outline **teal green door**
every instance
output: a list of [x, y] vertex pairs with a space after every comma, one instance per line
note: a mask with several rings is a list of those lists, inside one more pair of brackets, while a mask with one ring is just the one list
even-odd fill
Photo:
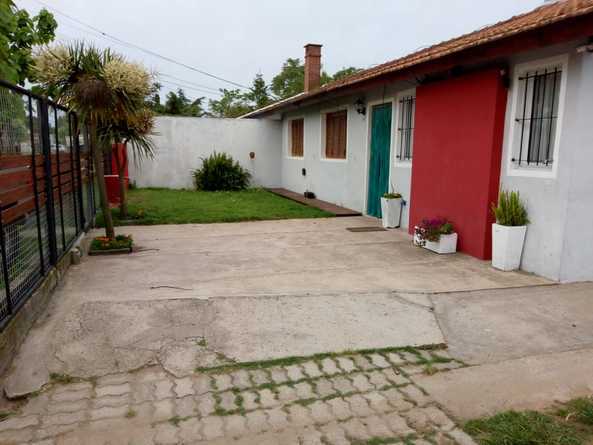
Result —
[[371, 134], [370, 155], [368, 188], [367, 213], [372, 216], [381, 218], [381, 208], [380, 199], [384, 193], [388, 192], [389, 184], [390, 151], [391, 135], [392, 108], [391, 104], [380, 104], [372, 107], [371, 114]]

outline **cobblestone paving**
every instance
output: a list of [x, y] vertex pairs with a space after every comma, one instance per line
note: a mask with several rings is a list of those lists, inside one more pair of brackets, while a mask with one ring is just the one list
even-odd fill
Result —
[[409, 444], [470, 444], [474, 443], [422, 389], [414, 383], [414, 374], [443, 372], [463, 365], [449, 358], [444, 350], [422, 351], [408, 349], [321, 356], [308, 359], [289, 359], [257, 364], [234, 365], [201, 371], [183, 378], [175, 378], [156, 366], [145, 368], [137, 372], [111, 375], [88, 381], [55, 384], [28, 400], [19, 411], [0, 422], [0, 444], [29, 444], [48, 445], [71, 444], [261, 444], [321, 444], [325, 445], [402, 443]]

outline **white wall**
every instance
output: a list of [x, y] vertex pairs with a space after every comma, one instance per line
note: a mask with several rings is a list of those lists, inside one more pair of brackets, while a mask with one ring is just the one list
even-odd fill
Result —
[[593, 139], [593, 129], [591, 118], [593, 114], [593, 54], [576, 54], [576, 43], [565, 47], [532, 54], [514, 60], [511, 69], [511, 74], [517, 64], [544, 59], [551, 56], [568, 55], [567, 83], [558, 155], [556, 159], [556, 171], [554, 177], [536, 177], [511, 175], [509, 161], [511, 155], [510, 128], [514, 123], [511, 108], [515, 85], [511, 85], [508, 98], [501, 172], [501, 189], [518, 190], [526, 202], [531, 223], [528, 227], [521, 268], [554, 280], [565, 281], [592, 280], [593, 276], [593, 200], [593, 151], [591, 147]]
[[[317, 198], [354, 210], [366, 213], [369, 154], [369, 127], [372, 104], [388, 102], [396, 103], [397, 92], [409, 88], [410, 84], [392, 84], [386, 89], [378, 88], [361, 96], [351, 96], [320, 105], [311, 106], [297, 111], [287, 113], [283, 121], [282, 154], [282, 187], [300, 193], [308, 190], [314, 192]], [[348, 112], [347, 129], [347, 160], [333, 160], [323, 159], [323, 147], [322, 112], [345, 108]], [[395, 167], [395, 138], [391, 144], [391, 163], [390, 190], [402, 193], [403, 197], [408, 203], [402, 215], [402, 227], [407, 227], [410, 192], [411, 166]], [[289, 155], [289, 120], [295, 118], [304, 118], [304, 158], [294, 158]], [[367, 112], [364, 116], [356, 112], [354, 102], [362, 97], [367, 105]], [[392, 133], [395, 137], [396, 123], [396, 111], [395, 106], [392, 115]], [[302, 175], [302, 168], [306, 168], [306, 176]]]
[[[512, 75], [515, 65], [561, 55], [568, 55], [567, 81], [564, 113], [555, 176], [549, 178], [509, 175], [510, 141], [509, 130], [514, 121], [511, 111], [514, 85], [510, 86], [506, 112], [501, 174], [501, 189], [518, 190], [527, 203], [530, 220], [522, 261], [522, 269], [558, 281], [593, 280], [593, 120], [593, 54], [577, 54], [578, 41], [570, 44], [518, 56], [509, 61]], [[397, 101], [397, 94], [411, 85], [400, 84], [332, 101], [328, 104], [313, 106], [288, 113], [283, 122], [282, 153], [282, 186], [295, 192], [312, 191], [321, 199], [365, 213], [368, 169], [368, 143], [370, 107], [374, 101]], [[347, 161], [330, 161], [321, 159], [322, 148], [321, 111], [346, 105], [348, 109]], [[402, 216], [402, 226], [407, 228], [410, 203], [411, 168], [397, 165], [392, 161], [390, 183], [391, 190], [400, 192], [408, 203]], [[301, 160], [289, 157], [288, 118], [305, 118], [304, 156]], [[367, 102], [367, 116], [356, 114], [353, 104], [361, 96]], [[397, 124], [397, 115], [394, 111], [393, 133]], [[392, 139], [391, 152], [394, 157], [396, 145]], [[301, 175], [303, 166], [307, 171], [306, 177]]]
[[[288, 119], [284, 119], [283, 132], [282, 165], [282, 187], [301, 193], [307, 190], [314, 192], [317, 198], [323, 200], [358, 211], [363, 210], [365, 155], [366, 121], [364, 117], [356, 113], [352, 105], [345, 101], [337, 105], [346, 105], [348, 110], [347, 121], [347, 160], [331, 160], [322, 158], [322, 126], [320, 108], [315, 108], [289, 115], [289, 118], [304, 117], [304, 158], [293, 158], [289, 156], [289, 139]], [[302, 168], [306, 168], [306, 176], [302, 175]]]
[[[252, 174], [252, 185], [269, 187], [280, 186], [281, 182], [280, 162], [281, 148], [281, 123], [276, 121], [249, 119], [242, 120], [232, 119], [177, 117], [157, 117], [154, 140], [156, 147], [155, 159], [145, 160], [137, 167], [130, 161], [130, 179], [139, 187], [193, 188], [192, 170], [200, 166], [202, 157], [206, 157], [214, 151], [228, 153], [243, 166], [249, 169]], [[251, 160], [248, 155], [251, 151], [255, 152], [255, 159]]]

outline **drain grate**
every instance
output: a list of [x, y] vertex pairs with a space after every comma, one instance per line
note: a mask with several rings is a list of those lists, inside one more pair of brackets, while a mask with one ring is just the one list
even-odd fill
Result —
[[365, 227], [352, 227], [345, 229], [351, 232], [371, 232], [386, 231], [386, 229], [381, 227], [372, 226], [369, 226]]

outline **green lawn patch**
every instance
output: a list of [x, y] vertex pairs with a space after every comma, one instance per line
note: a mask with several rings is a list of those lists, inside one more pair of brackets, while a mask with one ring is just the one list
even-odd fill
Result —
[[[304, 218], [318, 218], [336, 216], [330, 213], [298, 203], [276, 195], [262, 189], [251, 189], [243, 191], [221, 192], [206, 192], [200, 191], [148, 188], [128, 190], [130, 219], [122, 222], [119, 217], [119, 209], [112, 209], [115, 225], [142, 225], [228, 222]], [[103, 226], [103, 219], [99, 213], [97, 219], [97, 226]]]
[[480, 444], [487, 445], [583, 445], [592, 443], [593, 435], [593, 403], [591, 399], [576, 399], [563, 405], [558, 409], [552, 410], [547, 413], [528, 411], [521, 412], [511, 411], [504, 412], [488, 418], [472, 420], [466, 423], [464, 429], [469, 434]]

